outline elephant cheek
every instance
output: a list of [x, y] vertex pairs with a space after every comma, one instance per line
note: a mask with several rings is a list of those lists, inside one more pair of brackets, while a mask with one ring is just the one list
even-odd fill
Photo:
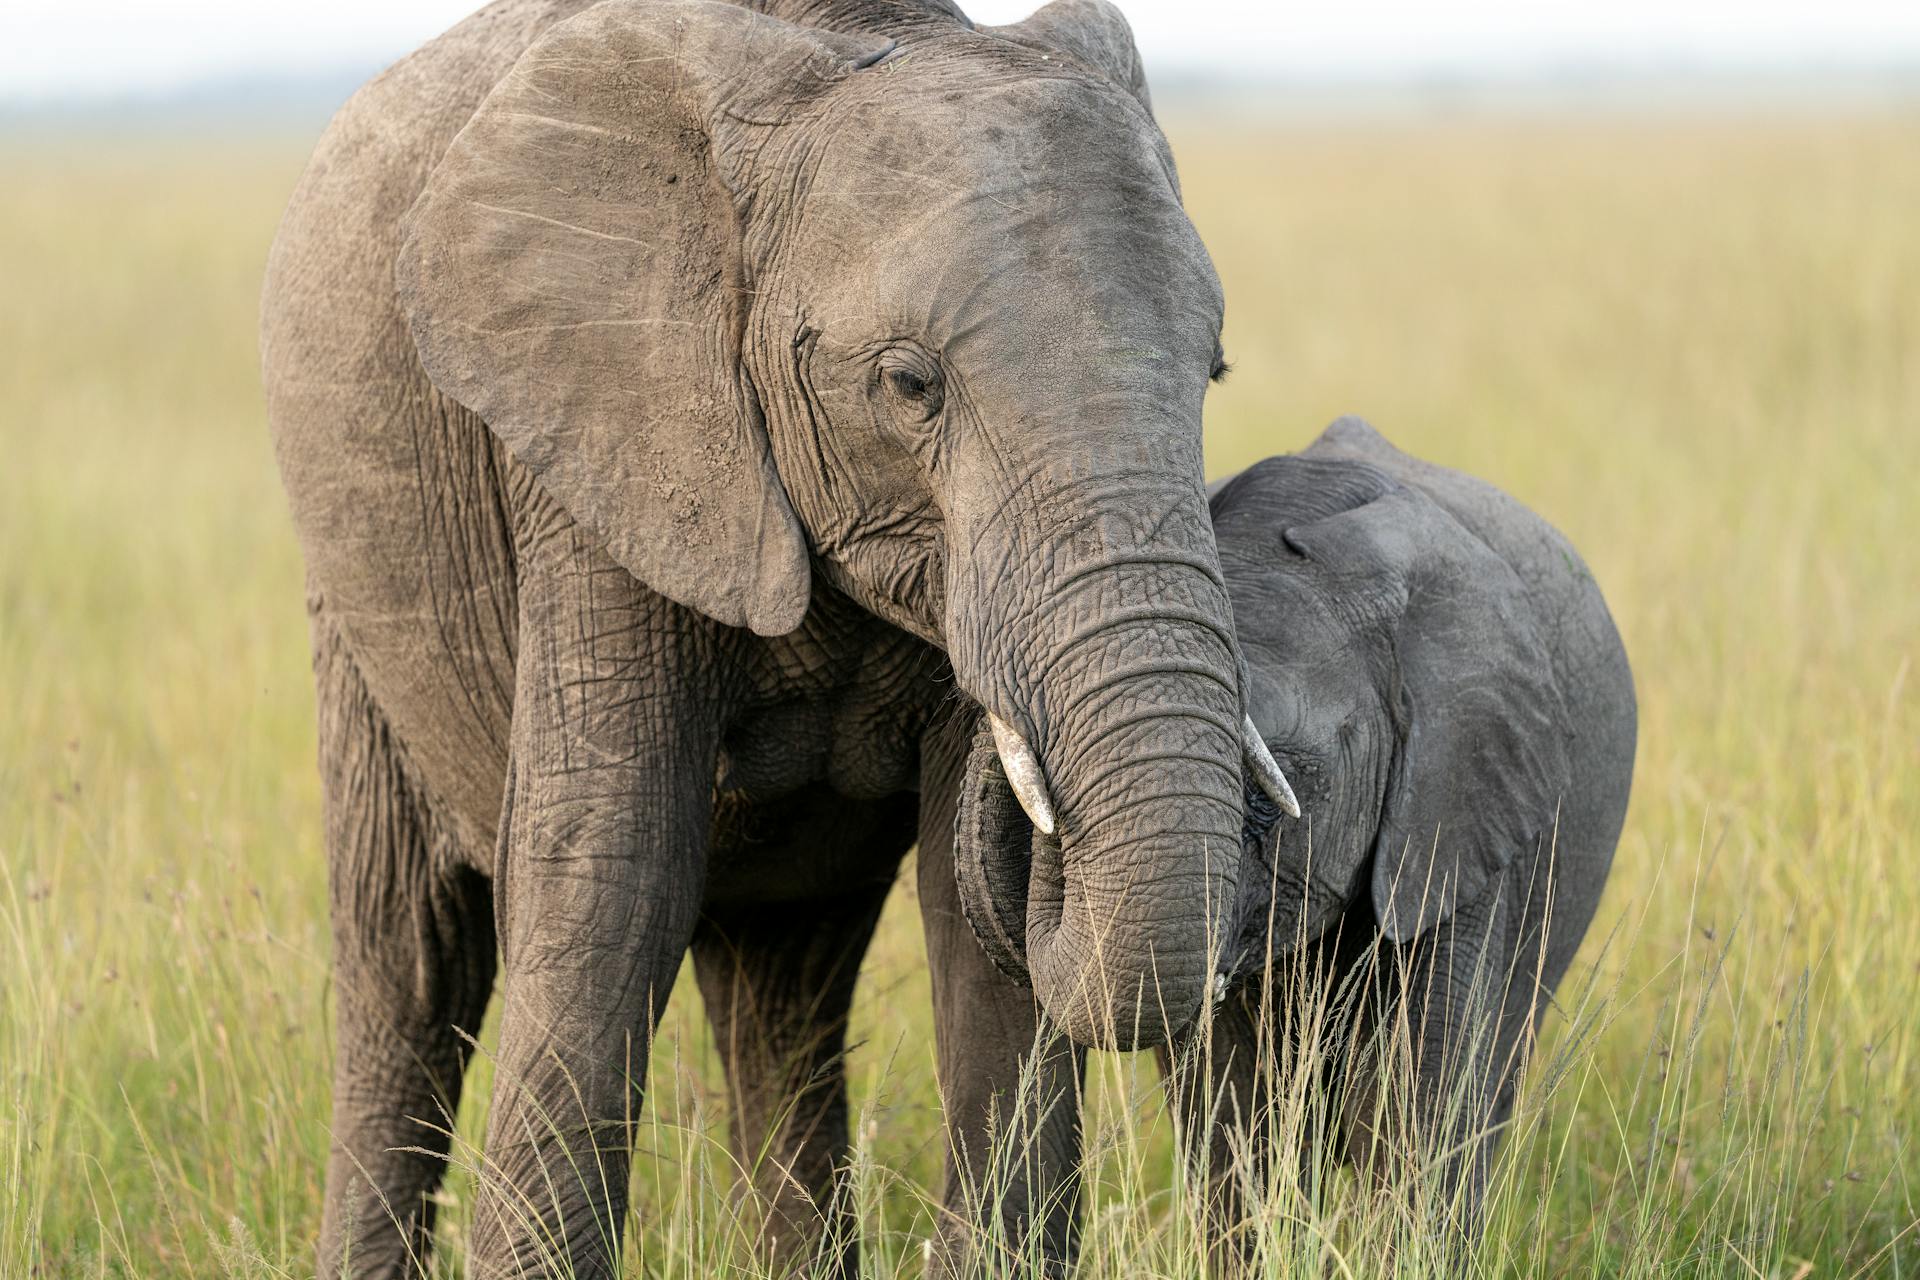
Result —
[[1275, 961], [1308, 946], [1335, 924], [1363, 889], [1372, 829], [1363, 835], [1336, 816], [1316, 770], [1301, 767], [1296, 758], [1290, 764], [1308, 793], [1300, 820], [1286, 817], [1251, 783], [1246, 789], [1247, 821], [1242, 834], [1242, 858], [1220, 971], [1231, 987], [1268, 971]]

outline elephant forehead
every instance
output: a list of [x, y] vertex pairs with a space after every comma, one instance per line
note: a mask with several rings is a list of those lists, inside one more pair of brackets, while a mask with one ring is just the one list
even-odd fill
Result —
[[1305, 746], [1329, 739], [1339, 725], [1350, 721], [1378, 704], [1379, 638], [1357, 618], [1350, 601], [1333, 595], [1299, 566], [1253, 565], [1235, 554], [1231, 543], [1220, 544], [1222, 566], [1249, 675], [1249, 713], [1270, 743]]
[[810, 200], [841, 200], [855, 210], [882, 214], [904, 204], [935, 219], [969, 203], [999, 201], [1011, 211], [1045, 193], [1067, 192], [1129, 200], [1151, 197], [1178, 203], [1171, 156], [1155, 124], [1129, 96], [1102, 81], [1054, 74], [984, 79], [947, 70], [919, 73], [910, 58], [898, 70], [833, 102], [821, 114], [811, 145]]
[[[829, 334], [850, 344], [893, 333], [922, 335], [938, 347], [970, 346], [974, 369], [1019, 369], [1026, 379], [1102, 374], [1116, 388], [1160, 369], [1210, 363], [1225, 305], [1210, 258], [1181, 208], [1164, 188], [1136, 199], [1067, 176], [1012, 189], [947, 177], [928, 201], [828, 203], [809, 209], [807, 231], [794, 242], [809, 246], [808, 262], [835, 263], [832, 272], [805, 271], [815, 321]], [[1151, 380], [1145, 386], [1158, 394], [1165, 385]]]

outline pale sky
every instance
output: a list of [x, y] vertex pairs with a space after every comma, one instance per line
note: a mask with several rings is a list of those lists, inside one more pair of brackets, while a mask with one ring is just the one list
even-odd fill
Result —
[[[1121, 0], [1151, 71], [1226, 71], [1359, 79], [1431, 72], [1523, 72], [1567, 65], [1645, 67], [1678, 62], [1784, 71], [1816, 65], [1920, 62], [1920, 0], [1396, 0], [1323, 0], [1309, 5], [1279, 0]], [[320, 4], [255, 0], [6, 0], [0, 3], [0, 100], [147, 92], [211, 78], [359, 69], [397, 57], [478, 7], [480, 0], [327, 0]], [[1032, 11], [1032, 0], [961, 0], [978, 22], [1010, 22]]]

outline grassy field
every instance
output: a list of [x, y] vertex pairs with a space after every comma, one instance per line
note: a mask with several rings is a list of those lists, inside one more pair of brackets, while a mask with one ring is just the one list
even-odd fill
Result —
[[[1643, 729], [1634, 801], [1607, 902], [1563, 995], [1580, 1034], [1555, 1024], [1509, 1143], [1478, 1274], [1769, 1277], [1920, 1276], [1920, 678], [1920, 118], [1490, 121], [1232, 129], [1173, 124], [1191, 207], [1227, 286], [1233, 379], [1212, 394], [1208, 427], [1216, 472], [1302, 444], [1336, 414], [1362, 412], [1404, 446], [1504, 484], [1570, 533], [1610, 596], [1638, 674]], [[264, 431], [253, 340], [260, 263], [304, 145], [204, 142], [111, 146], [14, 142], [0, 158], [0, 1084], [0, 1278], [310, 1274], [327, 1125], [328, 961], [301, 576]], [[911, 903], [893, 903], [857, 1011], [858, 1183], [874, 1273], [916, 1275], [941, 1153], [923, 977]], [[631, 1255], [652, 1276], [706, 1276], [746, 1261], [729, 1213], [717, 1075], [689, 982], [678, 990], [658, 1057]], [[1098, 1061], [1086, 1275], [1197, 1275], [1191, 1206], [1147, 1060]], [[1345, 1182], [1312, 1206], [1275, 1209], [1273, 1274], [1379, 1275], [1378, 1212]], [[471, 1183], [455, 1176], [443, 1222], [457, 1259]], [[482, 1081], [459, 1123], [477, 1135]]]

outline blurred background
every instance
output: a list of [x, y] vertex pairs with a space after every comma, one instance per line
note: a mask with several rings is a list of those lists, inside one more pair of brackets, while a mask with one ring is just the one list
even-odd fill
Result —
[[[1326, 110], [1331, 101], [1382, 100], [1413, 108], [1519, 98], [1567, 103], [1638, 103], [1795, 97], [1823, 102], [1911, 96], [1920, 62], [1920, 8], [1887, 0], [1614, 0], [1608, 4], [1459, 0], [1441, 6], [1409, 0], [1358, 0], [1338, 5], [1296, 6], [1249, 0], [1136, 0], [1123, 6], [1159, 93], [1216, 95], [1224, 90]], [[315, 9], [219, 0], [165, 6], [112, 0], [83, 5], [16, 3], [0, 21], [0, 107], [53, 119], [78, 112], [257, 126], [322, 118], [367, 75], [465, 16], [474, 7], [463, 0], [341, 0]], [[982, 24], [1019, 20], [1036, 6], [1026, 0], [981, 0], [966, 11]]]
[[[1208, 462], [1216, 475], [1306, 443], [1337, 414], [1360, 412], [1403, 447], [1505, 486], [1570, 534], [1613, 604], [1639, 680], [1642, 732], [1634, 802], [1611, 886], [1515, 1120], [1478, 1274], [1893, 1277], [1920, 1273], [1920, 786], [1920, 25], [1920, 6], [1855, 0], [1275, 5], [1257, 0], [1126, 0], [1195, 219], [1226, 285], [1232, 377], [1208, 398]], [[264, 426], [254, 338], [261, 267], [281, 209], [327, 116], [371, 73], [464, 15], [466, 0], [340, 0], [324, 6], [12, 2], [0, 10], [0, 1277], [309, 1275], [327, 1127], [328, 949], [301, 573]], [[856, 1019], [861, 1212], [875, 1274], [915, 1274], [942, 1159], [917, 925], [905, 898], [891, 905]], [[718, 1079], [690, 982], [681, 984], [657, 1060], [630, 1253], [650, 1274], [704, 1276], [735, 1266]], [[1098, 1059], [1085, 1275], [1199, 1273], [1151, 1060]], [[1366, 1256], [1356, 1188], [1344, 1183], [1290, 1225], [1341, 1258]], [[457, 1275], [470, 1183], [461, 1172], [447, 1188], [445, 1266]], [[981, 0], [976, 20], [1011, 21], [1030, 5]], [[478, 1134], [487, 1066], [457, 1122]]]

